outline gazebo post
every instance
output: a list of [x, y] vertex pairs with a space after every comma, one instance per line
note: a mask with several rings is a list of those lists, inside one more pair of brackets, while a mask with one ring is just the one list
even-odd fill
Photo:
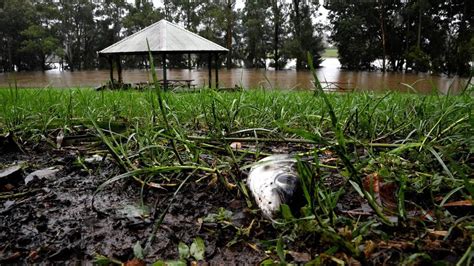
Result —
[[122, 68], [120, 59], [120, 55], [117, 55], [116, 58], [117, 65], [118, 79], [118, 83], [121, 84], [123, 83], [122, 72]]
[[167, 72], [166, 56], [166, 53], [163, 53], [162, 59], [163, 73], [163, 78], [164, 90], [166, 91], [168, 88], [167, 75], [166, 70]]
[[212, 53], [209, 53], [208, 60], [208, 74], [209, 84], [209, 88], [211, 88], [212, 84], [212, 71], [211, 67], [212, 61]]
[[192, 69], [191, 62], [191, 53], [188, 53], [188, 60], [187, 61], [188, 65], [188, 69], [191, 70]]
[[110, 83], [113, 89], [114, 83], [114, 70], [112, 56], [109, 56], [107, 57], [110, 65]]
[[218, 53], [215, 53], [215, 86], [217, 90], [219, 87], [218, 75], [219, 65], [219, 57]]

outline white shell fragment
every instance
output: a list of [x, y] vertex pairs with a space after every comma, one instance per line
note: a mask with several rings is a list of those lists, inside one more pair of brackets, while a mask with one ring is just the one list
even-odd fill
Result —
[[292, 200], [292, 198], [299, 187], [299, 179], [294, 166], [296, 162], [296, 159], [286, 154], [279, 155], [273, 155], [265, 158], [257, 162], [251, 169], [247, 180], [247, 184], [258, 206], [266, 217], [271, 219], [274, 218], [279, 211], [281, 204], [289, 204]]

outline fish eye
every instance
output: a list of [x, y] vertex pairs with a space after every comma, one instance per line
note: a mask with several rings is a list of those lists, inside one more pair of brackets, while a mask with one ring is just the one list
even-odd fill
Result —
[[281, 173], [283, 174], [279, 174], [275, 179], [275, 183], [279, 186], [281, 187], [285, 187], [294, 186], [296, 183], [296, 176], [285, 173]]

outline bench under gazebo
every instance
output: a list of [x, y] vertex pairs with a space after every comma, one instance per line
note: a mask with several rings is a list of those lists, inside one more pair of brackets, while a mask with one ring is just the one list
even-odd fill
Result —
[[114, 84], [114, 62], [115, 62], [118, 76], [117, 80], [119, 84], [123, 84], [122, 69], [120, 56], [125, 55], [148, 55], [147, 39], [149, 44], [151, 53], [155, 56], [157, 55], [161, 56], [163, 71], [163, 79], [160, 81], [166, 90], [170, 82], [191, 85], [191, 80], [171, 80], [167, 78], [167, 65], [166, 61], [167, 55], [178, 54], [208, 54], [209, 86], [212, 87], [212, 60], [214, 57], [215, 67], [215, 85], [217, 89], [219, 85], [218, 78], [218, 57], [219, 53], [227, 53], [229, 50], [221, 46], [179, 26], [165, 20], [161, 20], [121, 40], [98, 52], [100, 56], [104, 56], [108, 59], [110, 66], [110, 75], [111, 83]]

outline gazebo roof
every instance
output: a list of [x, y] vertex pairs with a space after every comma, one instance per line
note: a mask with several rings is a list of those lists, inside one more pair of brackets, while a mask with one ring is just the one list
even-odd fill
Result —
[[190, 53], [227, 52], [229, 50], [200, 36], [166, 20], [161, 20], [121, 40], [106, 48], [100, 51], [99, 54], [107, 55], [108, 54], [148, 54], [147, 41], [148, 40], [151, 52], [158, 53]]

